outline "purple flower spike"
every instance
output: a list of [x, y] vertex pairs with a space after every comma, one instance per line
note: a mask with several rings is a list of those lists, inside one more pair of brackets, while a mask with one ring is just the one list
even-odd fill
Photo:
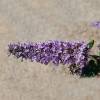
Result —
[[35, 61], [34, 60], [38, 62], [46, 65], [50, 63], [50, 62], [56, 65], [63, 64], [63, 65], [68, 64], [75, 65], [77, 66], [73, 69], [75, 69], [75, 68], [81, 71], [83, 67], [87, 64], [89, 49], [86, 43], [84, 42], [72, 42], [64, 41], [66, 42], [62, 41], [46, 41], [48, 42], [36, 43], [13, 43], [8, 45], [8, 49], [9, 53], [17, 57], [18, 58], [26, 59], [30, 59], [31, 61]]

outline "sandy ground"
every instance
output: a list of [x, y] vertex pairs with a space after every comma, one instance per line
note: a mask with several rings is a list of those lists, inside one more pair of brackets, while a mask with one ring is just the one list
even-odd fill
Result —
[[[0, 100], [100, 100], [100, 78], [95, 77], [93, 78], [81, 78], [81, 79], [76, 76], [73, 76], [68, 73], [67, 70], [64, 70], [63, 66], [59, 66], [56, 70], [52, 69], [56, 66], [50, 65], [46, 66], [33, 62], [26, 61], [22, 62], [18, 60], [13, 57], [8, 57], [7, 54], [7, 47], [8, 43], [12, 42], [21, 41], [25, 42], [28, 41], [34, 41], [57, 40], [64, 40], [62, 41], [69, 40], [84, 40], [88, 42], [91, 39], [95, 39], [96, 43], [100, 43], [100, 31], [95, 28], [91, 27], [91, 22], [96, 20], [100, 20], [100, 0], [0, 0], [0, 44], [1, 42], [0, 49]], [[96, 44], [92, 52], [96, 53]]]

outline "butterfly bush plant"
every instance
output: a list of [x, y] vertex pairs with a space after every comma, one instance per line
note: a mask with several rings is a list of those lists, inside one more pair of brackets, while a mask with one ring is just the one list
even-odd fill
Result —
[[9, 55], [10, 54], [14, 55], [17, 58], [22, 58], [22, 60], [25, 59], [29, 59], [29, 60], [38, 62], [42, 64], [49, 65], [47, 64], [52, 63], [56, 66], [58, 66], [60, 64], [64, 65], [68, 64], [69, 65], [69, 69], [71, 73], [76, 74], [77, 74], [81, 75], [82, 73], [83, 68], [87, 65], [90, 52], [90, 50], [92, 47], [94, 43], [94, 41], [92, 41], [88, 43], [87, 43], [80, 41], [54, 41], [50, 40], [50, 41], [35, 43], [18, 43], [20, 42], [16, 43], [10, 43], [8, 46]]

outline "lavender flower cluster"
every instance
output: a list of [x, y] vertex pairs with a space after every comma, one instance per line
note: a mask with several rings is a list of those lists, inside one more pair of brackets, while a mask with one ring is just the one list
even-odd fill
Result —
[[18, 58], [30, 59], [31, 61], [35, 61], [34, 60], [41, 63], [46, 65], [50, 63], [51, 62], [56, 65], [63, 64], [63, 65], [68, 64], [75, 65], [75, 68], [73, 69], [78, 69], [80, 70], [86, 65], [88, 58], [89, 49], [86, 43], [84, 42], [72, 42], [64, 41], [66, 42], [62, 41], [53, 41], [49, 40], [51, 41], [36, 43], [11, 43], [8, 45], [8, 49], [9, 53], [17, 57]]

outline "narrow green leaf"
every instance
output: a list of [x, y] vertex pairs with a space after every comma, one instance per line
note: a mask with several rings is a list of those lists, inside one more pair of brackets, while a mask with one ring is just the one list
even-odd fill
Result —
[[92, 48], [94, 44], [94, 40], [91, 40], [88, 44], [88, 48], [91, 49]]

